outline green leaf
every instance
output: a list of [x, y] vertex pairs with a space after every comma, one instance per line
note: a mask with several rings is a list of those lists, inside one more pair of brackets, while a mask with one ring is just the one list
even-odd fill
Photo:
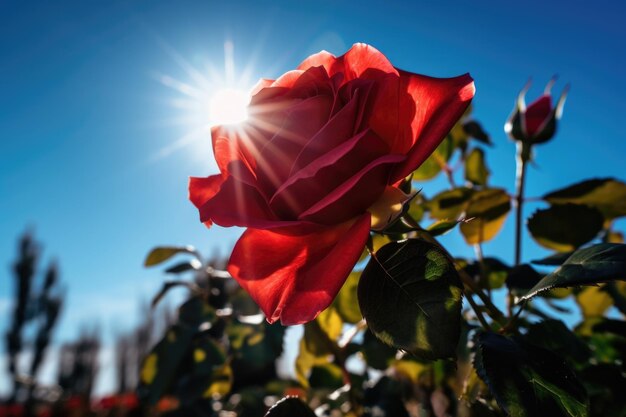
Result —
[[478, 148], [474, 148], [467, 157], [465, 163], [465, 179], [470, 182], [476, 185], [485, 185], [490, 175], [490, 172], [486, 165], [484, 151]]
[[175, 393], [174, 393], [183, 404], [192, 404], [204, 396], [211, 388], [214, 384], [222, 382], [222, 369], [226, 362], [226, 356], [223, 347], [216, 342], [205, 336], [198, 339], [193, 339], [191, 350], [186, 356], [185, 365], [178, 374], [183, 376], [179, 379]]
[[316, 417], [315, 413], [311, 409], [310, 407], [297, 397], [288, 396], [282, 399], [272, 406], [265, 415], [265, 417]]
[[471, 137], [483, 143], [488, 145], [492, 145], [489, 135], [484, 131], [482, 127], [478, 122], [474, 121], [470, 121], [463, 124], [463, 131]]
[[562, 417], [584, 417], [588, 416], [586, 391], [574, 374], [559, 356], [545, 349], [524, 342], [518, 339], [512, 339], [493, 333], [478, 333], [475, 342], [474, 366], [479, 376], [487, 385], [501, 408], [511, 417], [534, 417], [539, 416]]
[[171, 289], [177, 287], [185, 287], [192, 291], [197, 290], [197, 286], [192, 282], [185, 281], [179, 280], [173, 281], [168, 281], [164, 283], [161, 289], [154, 297], [151, 303], [153, 309]]
[[177, 264], [165, 270], [166, 273], [177, 274], [193, 270], [196, 271], [200, 269], [202, 265], [197, 259], [193, 259], [189, 261], [184, 261]]
[[527, 294], [529, 290], [535, 286], [542, 278], [542, 275], [537, 272], [534, 268], [527, 264], [523, 264], [513, 267], [509, 272], [506, 280], [506, 284], [512, 295], [518, 297]]
[[541, 245], [547, 248], [561, 252], [572, 251], [596, 237], [603, 227], [604, 219], [599, 211], [591, 207], [571, 204], [553, 206], [547, 209], [537, 210], [530, 218], [527, 225], [532, 237]]
[[454, 357], [460, 332], [460, 314], [462, 294], [462, 285], [452, 262], [436, 245], [425, 241], [410, 239], [385, 245], [371, 258], [362, 274], [358, 289], [358, 297], [361, 311], [371, 331], [381, 340], [390, 345], [427, 359], [434, 359]]
[[191, 246], [186, 246], [184, 247], [157, 247], [151, 250], [147, 256], [144, 262], [144, 266], [148, 267], [156, 265], [161, 263], [169, 259], [173, 256], [179, 253], [185, 253], [192, 254], [197, 256], [197, 251]]
[[354, 324], [360, 321], [362, 317], [358, 304], [357, 295], [357, 289], [360, 273], [358, 272], [352, 272], [347, 279], [334, 301], [333, 306], [341, 318], [344, 322]]
[[187, 326], [183, 326], [176, 324], [169, 328], [164, 338], [157, 344], [143, 361], [140, 372], [140, 380], [138, 390], [138, 394], [141, 399], [151, 404], [156, 404], [161, 397], [165, 395], [174, 382], [178, 368], [186, 354], [188, 353], [195, 330]]
[[465, 187], [460, 187], [452, 190], [445, 191], [438, 194], [429, 201], [427, 203], [427, 207], [430, 212], [431, 217], [440, 220], [457, 220], [458, 218], [465, 210], [474, 191]]
[[591, 206], [597, 208], [607, 220], [626, 215], [626, 183], [610, 178], [587, 180], [547, 194], [542, 198], [552, 204], [563, 204], [570, 203], [581, 204]]
[[579, 363], [583, 363], [587, 361], [591, 353], [587, 345], [569, 329], [562, 321], [550, 319], [530, 325], [527, 332], [524, 337], [525, 340], [533, 344], [548, 350], [560, 356]]
[[309, 383], [311, 388], [318, 388], [335, 390], [344, 385], [342, 371], [340, 367], [332, 363], [325, 363], [321, 364], [313, 365], [309, 378]]
[[178, 311], [178, 318], [179, 322], [196, 329], [204, 323], [213, 323], [217, 318], [215, 311], [204, 299], [202, 296], [197, 295], [191, 297], [181, 305]]
[[446, 233], [456, 227], [462, 221], [454, 220], [450, 221], [446, 220], [438, 220], [426, 228], [430, 235], [434, 237], [442, 235]]
[[603, 289], [613, 300], [613, 305], [624, 315], [626, 315], [626, 282], [620, 282], [618, 283], [614, 282], [607, 283]]
[[551, 255], [547, 257], [537, 260], [532, 260], [531, 263], [539, 265], [554, 266], [558, 266], [562, 264], [566, 260], [575, 252], [571, 251], [569, 252], [558, 252]]
[[511, 207], [510, 198], [506, 190], [497, 188], [492, 188], [479, 191], [474, 193], [467, 207], [465, 216], [468, 220], [460, 225], [460, 230], [468, 244], [478, 244], [493, 239], [501, 229], [508, 213]]
[[616, 244], [604, 243], [577, 250], [559, 267], [553, 272], [542, 279], [525, 295], [521, 299], [528, 299], [541, 292], [557, 287], [568, 287], [584, 285], [589, 285], [612, 280], [626, 280], [626, 244]]
[[423, 181], [432, 179], [440, 172], [443, 167], [445, 167], [453, 152], [454, 148], [454, 144], [452, 138], [448, 135], [435, 150], [428, 159], [425, 160], [422, 164], [413, 174], [413, 180], [419, 181]]
[[391, 362], [395, 359], [397, 349], [391, 347], [379, 341], [377, 337], [375, 337], [371, 331], [367, 330], [364, 334], [362, 347], [360, 350], [368, 366], [375, 369], [382, 370], [386, 370]]

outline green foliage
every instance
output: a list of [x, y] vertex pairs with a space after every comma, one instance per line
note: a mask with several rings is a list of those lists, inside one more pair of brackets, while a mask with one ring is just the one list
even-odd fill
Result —
[[485, 189], [474, 193], [469, 201], [465, 210], [468, 221], [464, 222], [460, 227], [461, 232], [468, 244], [478, 244], [493, 239], [502, 227], [511, 206], [510, 198], [504, 189], [494, 188], [490, 189]]
[[492, 333], [479, 333], [476, 338], [474, 365], [480, 377], [489, 387], [500, 407], [511, 417], [558, 416], [584, 417], [588, 415], [587, 408], [587, 396], [584, 388], [560, 357], [545, 349], [517, 340]]
[[285, 397], [272, 406], [265, 416], [266, 417], [316, 417], [315, 413], [301, 400], [296, 397]]
[[486, 164], [484, 151], [479, 148], [474, 148], [467, 157], [465, 163], [465, 179], [475, 185], [486, 185], [490, 174], [490, 172]]
[[195, 249], [191, 246], [186, 246], [184, 247], [157, 247], [151, 250], [147, 256], [144, 262], [144, 266], [154, 266], [166, 261], [177, 254], [181, 253], [196, 254]]
[[547, 194], [543, 196], [543, 199], [552, 204], [564, 204], [571, 203], [593, 207], [599, 210], [607, 220], [626, 215], [626, 183], [610, 178], [587, 180]]
[[423, 358], [432, 359], [454, 357], [460, 329], [460, 314], [462, 291], [460, 280], [450, 260], [437, 246], [421, 240], [411, 239], [409, 240], [390, 243], [381, 248], [369, 262], [362, 274], [358, 289], [359, 305], [371, 331], [382, 341], [397, 348], [405, 350]]
[[603, 227], [604, 219], [602, 215], [597, 209], [589, 206], [570, 204], [556, 205], [546, 209], [536, 211], [528, 221], [528, 228], [532, 236], [538, 243], [547, 248], [562, 252], [572, 251], [596, 237]]
[[590, 285], [610, 280], [626, 280], [626, 244], [610, 244], [599, 244], [586, 248], [578, 250], [566, 259], [564, 263], [553, 272], [542, 279], [527, 292], [521, 299], [528, 299], [542, 292], [557, 287], [568, 287], [584, 285]]

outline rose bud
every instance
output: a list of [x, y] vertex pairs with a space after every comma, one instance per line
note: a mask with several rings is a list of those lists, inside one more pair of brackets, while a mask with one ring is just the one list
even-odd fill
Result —
[[468, 75], [445, 79], [433, 78], [396, 69], [375, 47], [357, 43], [345, 55], [338, 57], [324, 51], [309, 57], [296, 68], [275, 80], [261, 80], [252, 93], [248, 120], [240, 125], [218, 126], [212, 129], [213, 151], [221, 173], [205, 178], [190, 178], [189, 195], [205, 225], [238, 226], [247, 228], [236, 244], [229, 260], [228, 271], [260, 306], [270, 323], [280, 319], [285, 326], [311, 321], [332, 302], [364, 250], [371, 228], [381, 229], [397, 214], [408, 197], [399, 188], [401, 181], [424, 162], [467, 108], [475, 92], [472, 78]]
[[534, 144], [546, 142], [552, 138], [556, 131], [557, 123], [561, 117], [567, 94], [569, 89], [569, 84], [565, 87], [557, 103], [556, 107], [552, 107], [551, 89], [557, 79], [554, 76], [545, 87], [543, 95], [526, 107], [525, 96], [531, 85], [530, 79], [519, 94], [513, 112], [506, 123], [504, 128], [506, 132], [512, 139], [530, 144]]

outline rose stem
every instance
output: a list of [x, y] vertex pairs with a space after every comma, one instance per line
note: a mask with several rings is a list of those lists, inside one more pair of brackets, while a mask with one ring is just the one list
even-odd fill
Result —
[[487, 291], [487, 295], [491, 298], [491, 288], [486, 271], [486, 266], [484, 261], [484, 257], [481, 244], [477, 243], [478, 244], [474, 244], [474, 249], [477, 259], [479, 263], [479, 271], [482, 281], [485, 285]]
[[[524, 188], [526, 173], [526, 167], [530, 154], [530, 147], [521, 141], [517, 141], [516, 158], [516, 193], [515, 200], [516, 206], [515, 239], [515, 267], [521, 263], [522, 223], [522, 216], [524, 197]], [[513, 296], [509, 290], [507, 304], [508, 316], [513, 317]]]

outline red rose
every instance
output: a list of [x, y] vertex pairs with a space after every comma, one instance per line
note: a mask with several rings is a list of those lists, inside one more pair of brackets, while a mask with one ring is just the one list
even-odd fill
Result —
[[363, 44], [356, 44], [341, 58], [324, 51], [311, 56], [293, 70], [275, 80], [262, 80], [254, 90], [249, 107], [249, 120], [241, 126], [217, 126], [212, 132], [214, 152], [221, 174], [203, 178], [190, 178], [190, 198], [199, 210], [201, 221], [208, 225], [248, 227], [234, 248], [227, 269], [261, 307], [270, 323], [279, 319], [287, 325], [309, 322], [331, 303], [364, 249], [371, 227], [383, 227], [393, 208], [397, 209], [406, 197], [395, 185], [419, 166], [432, 152], [466, 109], [475, 92], [472, 79], [468, 74], [448, 79], [433, 78], [398, 70], [376, 48]]
[[515, 107], [505, 126], [505, 132], [513, 139], [531, 144], [546, 142], [553, 137], [556, 131], [557, 121], [560, 119], [568, 90], [568, 85], [563, 91], [555, 108], [552, 104], [551, 89], [557, 79], [554, 78], [549, 81], [544, 90], [545, 93], [527, 107], [525, 103], [525, 95], [530, 87], [531, 83], [530, 81], [526, 84], [518, 96]]

